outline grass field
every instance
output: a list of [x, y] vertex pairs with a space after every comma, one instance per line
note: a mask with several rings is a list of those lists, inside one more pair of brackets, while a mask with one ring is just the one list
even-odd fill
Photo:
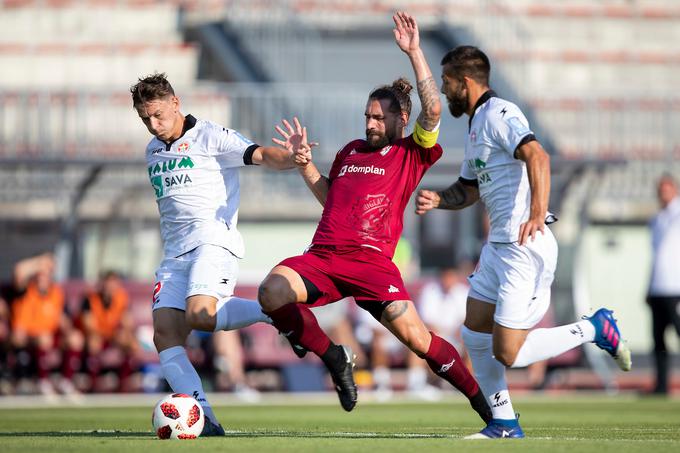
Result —
[[150, 426], [151, 407], [130, 407], [18, 409], [0, 408], [0, 452], [62, 451], [129, 452], [215, 451], [252, 452], [338, 452], [381, 451], [419, 453], [462, 451], [545, 452], [680, 452], [680, 401], [647, 398], [564, 395], [560, 397], [528, 397], [515, 399], [515, 408], [521, 412], [521, 423], [527, 435], [525, 440], [463, 441], [462, 436], [478, 431], [482, 426], [463, 400], [457, 399], [445, 403], [427, 404], [406, 403], [392, 404], [361, 404], [350, 414], [344, 413], [337, 404], [221, 406], [215, 410], [228, 433], [227, 438], [207, 438], [190, 441], [161, 441], [154, 438]]

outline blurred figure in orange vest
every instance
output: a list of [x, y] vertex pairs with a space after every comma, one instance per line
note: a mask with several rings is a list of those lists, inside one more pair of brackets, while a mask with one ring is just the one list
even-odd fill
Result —
[[128, 311], [128, 294], [123, 285], [120, 275], [113, 271], [108, 271], [101, 277], [96, 290], [88, 294], [83, 302], [81, 318], [86, 337], [87, 356], [87, 365], [91, 380], [91, 386], [92, 390], [97, 390], [97, 379], [103, 367], [111, 367], [116, 368], [119, 380], [118, 385], [119, 391], [126, 390], [128, 386], [128, 379], [132, 371], [132, 361], [138, 346], [134, 332], [134, 323]]
[[59, 381], [59, 389], [66, 395], [78, 395], [72, 380], [74, 373], [80, 366], [84, 343], [82, 334], [76, 329], [65, 311], [65, 303], [64, 292], [60, 285], [54, 282], [54, 258], [49, 252], [41, 255], [19, 261], [14, 267], [13, 286], [8, 297], [11, 309], [11, 343], [16, 352], [19, 370], [26, 370], [32, 359], [36, 366], [39, 380], [39, 391], [45, 395], [52, 396], [56, 393], [49, 377], [49, 371], [53, 367], [54, 349], [61, 349], [62, 377]]

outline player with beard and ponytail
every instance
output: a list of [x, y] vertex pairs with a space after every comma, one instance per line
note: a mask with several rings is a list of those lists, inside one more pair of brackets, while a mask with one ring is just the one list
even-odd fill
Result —
[[420, 46], [417, 22], [407, 13], [399, 12], [392, 17], [396, 25], [394, 35], [399, 48], [408, 55], [414, 70], [422, 109], [411, 135], [404, 134], [411, 112], [410, 83], [404, 78], [371, 91], [365, 108], [366, 140], [353, 140], [338, 152], [328, 177], [322, 176], [311, 160], [311, 146], [305, 143], [296, 150], [297, 162], [304, 180], [324, 208], [323, 213], [311, 245], [303, 255], [286, 259], [274, 268], [260, 286], [258, 298], [264, 312], [271, 317], [274, 326], [292, 342], [319, 356], [330, 372], [343, 408], [350, 412], [357, 402], [357, 391], [353, 376], [353, 354], [349, 347], [334, 344], [320, 328], [309, 307], [326, 305], [351, 295], [360, 307], [368, 311], [409, 348], [426, 361], [432, 370], [462, 392], [485, 422], [490, 421], [490, 409], [476, 381], [468, 371], [455, 348], [444, 339], [428, 331], [416, 311], [392, 257], [403, 227], [403, 214], [410, 197], [427, 169], [441, 157], [442, 150], [437, 141], [441, 110], [438, 89]]
[[548, 226], [557, 219], [548, 212], [550, 185], [549, 157], [531, 131], [525, 117], [517, 106], [498, 97], [489, 87], [490, 63], [488, 57], [475, 46], [459, 46], [446, 54], [442, 61], [442, 93], [446, 96], [451, 114], [457, 118], [466, 113], [469, 117], [469, 132], [465, 147], [465, 156], [459, 180], [443, 191], [420, 190], [416, 202], [416, 213], [423, 214], [432, 209], [463, 209], [481, 199], [488, 210], [491, 228], [488, 241], [483, 248], [477, 269], [469, 278], [470, 288], [462, 337], [478, 380], [491, 406], [494, 418], [482, 431], [468, 437], [475, 439], [525, 437], [511, 403], [505, 376], [505, 367], [518, 368], [556, 356], [586, 342], [593, 342], [612, 356], [623, 371], [631, 369], [630, 351], [623, 340], [611, 311], [603, 308], [575, 323], [547, 329], [532, 329], [544, 316], [550, 304], [550, 289], [557, 261], [557, 243]]

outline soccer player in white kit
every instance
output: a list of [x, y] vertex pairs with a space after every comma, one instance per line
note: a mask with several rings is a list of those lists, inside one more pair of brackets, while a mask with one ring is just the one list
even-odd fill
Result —
[[498, 97], [489, 87], [490, 64], [487, 56], [475, 46], [459, 46], [446, 54], [442, 60], [442, 93], [447, 97], [450, 113], [457, 118], [466, 113], [469, 117], [469, 131], [465, 146], [465, 158], [458, 181], [444, 191], [420, 190], [416, 202], [416, 213], [423, 214], [432, 208], [449, 209], [463, 209], [481, 199], [488, 210], [491, 227], [488, 241], [483, 247], [478, 267], [469, 280], [471, 285], [462, 336], [478, 381], [492, 409], [493, 419], [482, 431], [468, 438], [522, 438], [524, 434], [517, 420], [509, 395], [505, 375], [505, 367], [519, 368], [560, 354], [586, 342], [592, 342], [612, 355], [621, 369], [628, 371], [631, 367], [630, 352], [621, 336], [611, 311], [601, 308], [591, 316], [572, 324], [546, 329], [529, 330], [539, 322], [547, 310], [550, 302], [550, 290], [557, 259], [557, 244], [547, 224], [557, 220], [548, 211], [550, 184], [549, 157], [534, 136], [525, 117], [517, 106]]
[[154, 342], [159, 353], [162, 370], [173, 391], [194, 396], [201, 404], [206, 415], [206, 424], [202, 436], [225, 434], [206, 398], [199, 376], [189, 360], [184, 347], [186, 339], [192, 329], [207, 331], [232, 330], [259, 322], [270, 322], [257, 302], [232, 296], [238, 274], [238, 260], [244, 256], [243, 240], [236, 228], [239, 203], [239, 168], [245, 165], [263, 165], [276, 169], [295, 168], [293, 153], [302, 141], [304, 132], [296, 118], [295, 129], [284, 120], [288, 132], [284, 140], [274, 139], [281, 147], [257, 145], [234, 130], [180, 113], [180, 102], [164, 74], [155, 74], [139, 80], [131, 89], [133, 105], [143, 123], [154, 137], [146, 148], [147, 172], [155, 192], [160, 214], [161, 235], [164, 247], [164, 258], [157, 271], [153, 295]]

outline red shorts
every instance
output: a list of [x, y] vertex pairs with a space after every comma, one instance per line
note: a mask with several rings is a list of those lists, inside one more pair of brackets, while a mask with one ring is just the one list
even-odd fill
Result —
[[279, 265], [286, 266], [292, 269], [315, 285], [323, 295], [309, 306], [322, 306], [350, 296], [357, 301], [379, 301], [410, 300], [410, 296], [406, 290], [399, 270], [393, 262], [381, 253], [368, 247], [352, 246], [335, 246], [315, 245], [302, 255], [285, 259]]

